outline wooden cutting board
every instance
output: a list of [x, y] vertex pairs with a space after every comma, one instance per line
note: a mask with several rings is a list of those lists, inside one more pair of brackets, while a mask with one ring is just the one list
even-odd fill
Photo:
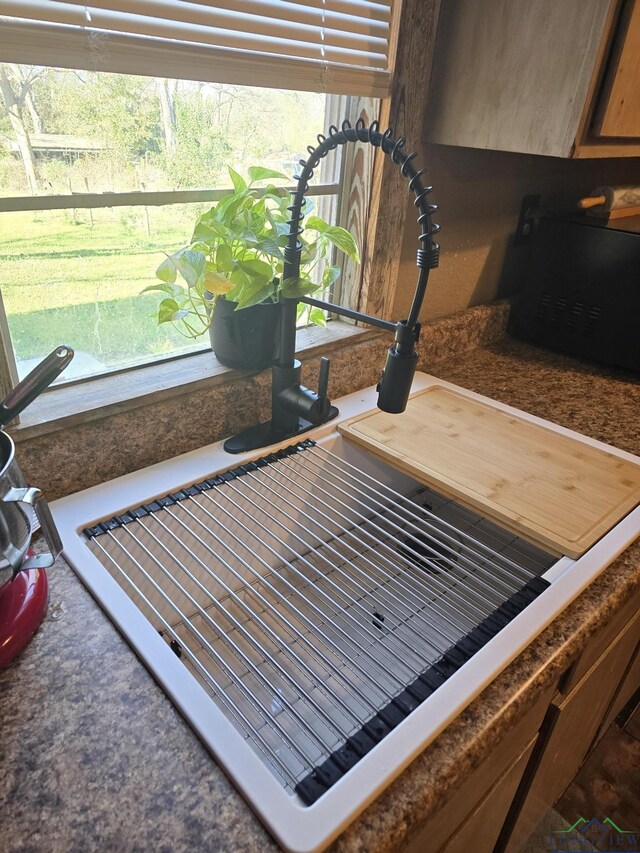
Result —
[[413, 396], [403, 414], [392, 415], [376, 410], [344, 422], [338, 428], [344, 435], [422, 483], [497, 522], [502, 526], [557, 555], [580, 556], [617, 522], [640, 502], [640, 466], [582, 441], [467, 396], [463, 393], [435, 385]]

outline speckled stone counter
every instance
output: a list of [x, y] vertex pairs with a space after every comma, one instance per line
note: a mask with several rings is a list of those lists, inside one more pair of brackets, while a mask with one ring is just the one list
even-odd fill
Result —
[[[231, 784], [66, 565], [60, 561], [51, 572], [51, 603], [46, 621], [23, 656], [0, 676], [0, 851], [265, 851], [278, 849]], [[640, 587], [640, 542], [631, 547], [500, 675], [396, 781], [371, 805], [333, 845], [333, 851], [391, 851], [400, 849], [421, 823], [449, 797], [461, 780], [489, 754], [508, 728], [561, 673], [599, 627]], [[622, 372], [605, 370], [507, 340], [432, 366], [433, 374], [640, 455], [640, 379]]]

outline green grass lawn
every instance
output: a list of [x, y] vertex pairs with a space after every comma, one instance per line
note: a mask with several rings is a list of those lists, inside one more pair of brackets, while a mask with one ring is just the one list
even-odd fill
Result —
[[[17, 360], [41, 357], [63, 342], [96, 358], [108, 368], [193, 347], [194, 343], [168, 325], [159, 328], [152, 317], [160, 298], [151, 294], [140, 297], [140, 291], [155, 280], [155, 270], [163, 255], [183, 245], [190, 236], [197, 214], [204, 206], [191, 204], [149, 209], [150, 233], [147, 237], [143, 208], [116, 208], [93, 211], [94, 222], [91, 228], [88, 211], [57, 211], [0, 214], [0, 283]], [[195, 346], [201, 346], [207, 340], [199, 339]]]

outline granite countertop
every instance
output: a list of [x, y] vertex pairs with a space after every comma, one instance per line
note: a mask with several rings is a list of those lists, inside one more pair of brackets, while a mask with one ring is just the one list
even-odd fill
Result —
[[[278, 849], [235, 789], [68, 567], [61, 559], [50, 572], [51, 599], [47, 618], [25, 653], [0, 675], [0, 801], [3, 851], [149, 851], [265, 851]], [[558, 677], [594, 633], [640, 585], [640, 541], [626, 551], [482, 693], [334, 843], [333, 851], [392, 851], [400, 848], [415, 828], [449, 797], [463, 777], [488, 755], [510, 725]], [[640, 381], [629, 373], [601, 368], [506, 340], [434, 366], [431, 371], [440, 377], [640, 455]]]

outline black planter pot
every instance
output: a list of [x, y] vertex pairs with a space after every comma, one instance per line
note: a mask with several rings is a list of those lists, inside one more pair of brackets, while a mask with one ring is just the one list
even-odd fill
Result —
[[259, 370], [270, 366], [274, 357], [279, 311], [278, 303], [266, 302], [237, 311], [235, 309], [237, 303], [220, 298], [216, 302], [212, 323], [209, 331], [212, 348], [217, 358], [223, 365], [237, 369]]

